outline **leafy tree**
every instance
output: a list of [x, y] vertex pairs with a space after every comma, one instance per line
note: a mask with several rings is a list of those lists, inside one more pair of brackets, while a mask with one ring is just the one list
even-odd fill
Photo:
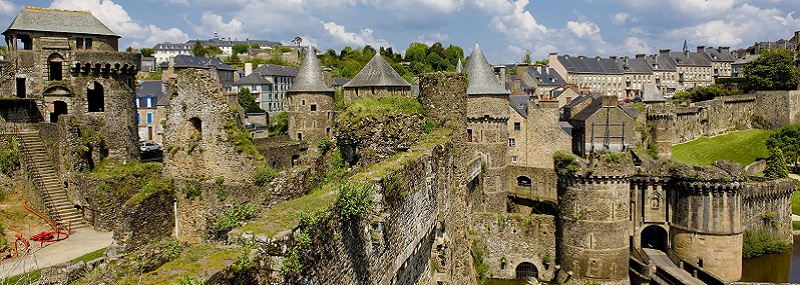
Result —
[[243, 54], [248, 52], [249, 47], [247, 44], [241, 43], [240, 44], [236, 44], [232, 46], [232, 50], [233, 54]]
[[510, 68], [509, 70], [508, 68], [507, 74], [514, 75], [518, 74], [518, 69], [516, 68]]
[[673, 99], [678, 100], [689, 100], [693, 102], [705, 101], [713, 99], [717, 97], [726, 96], [737, 95], [742, 93], [742, 90], [726, 90], [715, 84], [707, 87], [696, 87], [689, 91], [684, 91], [676, 93], [673, 97]]
[[218, 47], [214, 45], [208, 45], [204, 47], [205, 53], [207, 55], [210, 57], [214, 57], [222, 53], [222, 50]]
[[536, 60], [534, 63], [535, 66], [548, 66], [549, 64], [549, 59], [539, 59], [541, 60]]
[[785, 158], [787, 158], [788, 162], [794, 165], [794, 172], [797, 172], [798, 153], [800, 155], [800, 124], [795, 124], [791, 125], [787, 125], [771, 134], [770, 135], [766, 142], [766, 147], [771, 150], [775, 148], [779, 148]]
[[435, 71], [446, 71], [450, 65], [449, 62], [440, 56], [436, 53], [430, 53], [427, 57], [425, 62]]
[[412, 42], [406, 51], [405, 56], [405, 60], [408, 61], [415, 62], [413, 61], [419, 62], [423, 62], [427, 58], [427, 54], [428, 46], [425, 44], [416, 42]]
[[370, 45], [367, 45], [363, 48], [362, 53], [365, 56], [369, 56], [370, 58], [375, 55], [377, 51]]
[[260, 108], [258, 104], [255, 100], [256, 99], [248, 88], [241, 88], [237, 94], [238, 103], [240, 104], [246, 113], [262, 113], [265, 111]]
[[437, 54], [438, 55], [443, 58], [445, 58], [447, 57], [446, 52], [443, 46], [440, 42], [437, 42], [433, 44], [427, 51], [428, 54], [433, 53]]
[[232, 54], [232, 55], [225, 60], [225, 63], [232, 65], [237, 65], [241, 63], [241, 60], [239, 56], [235, 53]]
[[796, 65], [795, 58], [797, 53], [787, 49], [773, 49], [761, 51], [760, 57], [745, 64], [744, 76], [748, 79], [749, 87], [755, 90], [792, 90], [797, 89], [798, 80], [796, 70]]
[[462, 48], [458, 46], [453, 45], [449, 45], [445, 51], [446, 57], [446, 58], [453, 66], [457, 65], [458, 61], [464, 59], [464, 52]]
[[281, 112], [274, 116], [275, 117], [270, 117], [269, 128], [269, 136], [283, 135], [287, 134], [288, 128], [288, 116], [286, 112]]
[[260, 45], [258, 43], [254, 43], [250, 45], [250, 48], [253, 49], [261, 49]]
[[192, 54], [199, 57], [201, 56], [205, 56], [206, 51], [198, 39], [194, 44], [191, 50]]
[[149, 57], [153, 56], [155, 52], [153, 48], [141, 48], [139, 51], [141, 55], [145, 57]]
[[133, 52], [133, 48], [129, 46], [129, 47], [126, 48], [125, 52], [130, 52], [128, 53]]
[[770, 148], [770, 155], [766, 161], [766, 167], [763, 173], [765, 177], [776, 178], [784, 178], [788, 177], [788, 171], [784, 157], [781, 149], [777, 147]]
[[6, 52], [6, 47], [4, 46], [0, 46], [0, 54], [2, 54]]
[[531, 58], [530, 51], [528, 50], [526, 50], [524, 57], [523, 55], [522, 63], [527, 64], [531, 64]]

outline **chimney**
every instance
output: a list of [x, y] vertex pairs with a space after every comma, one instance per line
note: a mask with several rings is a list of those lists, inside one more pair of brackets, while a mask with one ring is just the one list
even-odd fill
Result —
[[324, 80], [326, 86], [331, 87], [333, 86], [332, 73], [331, 74], [332, 70], [333, 69], [325, 67], [327, 68], [323, 68], [323, 72]]
[[518, 74], [522, 74], [527, 73], [529, 65], [530, 64], [524, 63], [519, 63], [521, 64], [517, 64]]
[[617, 58], [617, 56], [613, 55], [608, 57], [611, 59], [614, 60], [618, 59]]
[[579, 55], [578, 58], [581, 59], [586, 59], [586, 56], [582, 55]]
[[[549, 54], [548, 59], [551, 64], [554, 64], [558, 59], [557, 60], [558, 55], [557, 52], [552, 52], [550, 53]], [[565, 55], [565, 58], [567, 58], [567, 55]]]
[[602, 106], [605, 107], [617, 107], [619, 103], [618, 100], [619, 99], [615, 96], [609, 95], [603, 95], [602, 98]]
[[249, 63], [245, 63], [245, 71], [244, 69], [245, 76], [247, 76], [251, 74], [253, 70], [253, 66], [252, 63], [248, 62]]
[[566, 53], [563, 57], [566, 59], [569, 59], [569, 55], [567, 54]]
[[641, 59], [645, 58], [645, 54], [636, 54], [635, 57], [637, 59]]
[[704, 45], [699, 45], [701, 46], [697, 46], [697, 53], [704, 53], [705, 47]]
[[659, 54], [660, 56], [669, 57], [670, 55], [670, 51], [672, 50], [668, 49], [661, 49], [659, 50]]
[[568, 97], [570, 96], [566, 97], [566, 102], [567, 106], [569, 103], [570, 105], [572, 101], [572, 97]]
[[494, 67], [498, 70], [499, 80], [502, 85], [505, 85], [506, 80], [505, 78], [506, 70], [506, 66], [504, 65], [499, 65]]

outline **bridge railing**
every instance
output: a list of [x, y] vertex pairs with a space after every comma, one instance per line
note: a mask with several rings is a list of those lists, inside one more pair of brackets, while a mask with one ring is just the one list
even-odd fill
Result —
[[700, 280], [706, 284], [713, 285], [728, 285], [729, 283], [723, 280], [712, 273], [708, 272], [704, 269], [686, 261], [677, 256], [671, 248], [668, 248], [666, 251], [667, 256], [676, 264], [681, 268], [691, 274], [696, 278]]

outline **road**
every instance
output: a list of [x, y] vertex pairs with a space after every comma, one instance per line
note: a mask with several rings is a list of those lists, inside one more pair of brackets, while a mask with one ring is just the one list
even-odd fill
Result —
[[25, 256], [0, 261], [0, 278], [4, 279], [11, 276], [17, 275], [40, 268], [44, 268], [53, 266], [68, 262], [85, 254], [110, 246], [113, 240], [112, 232], [100, 232], [87, 228], [76, 229], [66, 240], [53, 243], [45, 243], [44, 247], [40, 247], [39, 242], [31, 242], [31, 251]]

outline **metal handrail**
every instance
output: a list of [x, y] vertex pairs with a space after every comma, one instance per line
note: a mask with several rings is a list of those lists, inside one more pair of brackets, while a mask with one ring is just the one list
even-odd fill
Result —
[[6, 129], [9, 124], [12, 126], [12, 135], [14, 135], [18, 138], [20, 146], [20, 151], [25, 153], [25, 155], [21, 155], [25, 161], [26, 169], [33, 179], [32, 179], [36, 187], [40, 190], [39, 192], [42, 197], [42, 204], [45, 206], [47, 215], [54, 221], [60, 222], [61, 218], [56, 210], [56, 209], [48, 189], [44, 184], [43, 179], [37, 168], [33, 164], [33, 162], [30, 156], [31, 151], [20, 135], [20, 129], [18, 123], [12, 123], [6, 122]]

